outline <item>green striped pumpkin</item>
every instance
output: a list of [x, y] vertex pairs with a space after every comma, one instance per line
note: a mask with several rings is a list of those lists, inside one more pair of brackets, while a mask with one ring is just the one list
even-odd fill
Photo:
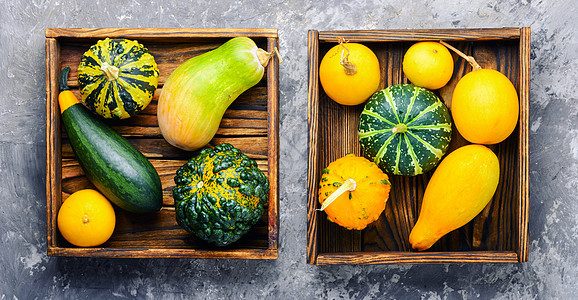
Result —
[[451, 139], [451, 118], [447, 108], [434, 93], [426, 89], [409, 84], [398, 84], [377, 92], [368, 100], [361, 114], [358, 129], [359, 140], [365, 155], [372, 160], [383, 170], [397, 175], [412, 176], [421, 174], [430, 170], [436, 166], [446, 151]]
[[107, 38], [98, 42], [82, 55], [78, 71], [78, 81], [83, 103], [93, 111], [105, 118], [120, 119], [125, 119], [133, 116], [144, 109], [151, 101], [158, 84], [159, 70], [153, 57], [144, 46], [133, 40], [121, 39], [111, 39]]

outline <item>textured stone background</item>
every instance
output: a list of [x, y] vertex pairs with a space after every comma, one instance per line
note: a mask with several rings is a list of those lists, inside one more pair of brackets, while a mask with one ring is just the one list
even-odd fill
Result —
[[[88, 299], [135, 298], [164, 299], [194, 298], [301, 299], [321, 298], [392, 299], [575, 299], [578, 288], [578, 200], [575, 192], [578, 188], [578, 100], [576, 95], [578, 72], [577, 22], [575, 0], [547, 1], [523, 0], [455, 1], [441, 0], [423, 1], [382, 0], [316, 1], [242, 1], [106, 0], [70, 2], [63, 0], [9, 0], [0, 4], [0, 299], [67, 298]], [[44, 31], [45, 27], [273, 27], [279, 29], [280, 46], [284, 60], [280, 68], [280, 205], [281, 215], [279, 260], [274, 261], [163, 260], [50, 258], [46, 256], [45, 193], [45, 69]], [[531, 70], [530, 159], [530, 254], [528, 263], [503, 265], [352, 266], [315, 267], [306, 264], [306, 174], [307, 30], [508, 27], [530, 26], [532, 30]]]

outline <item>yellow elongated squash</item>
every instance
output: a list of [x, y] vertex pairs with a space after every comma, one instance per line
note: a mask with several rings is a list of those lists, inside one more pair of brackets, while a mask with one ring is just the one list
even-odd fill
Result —
[[497, 156], [485, 146], [472, 144], [460, 148], [453, 151], [441, 162], [427, 185], [418, 219], [409, 236], [409, 241], [413, 248], [421, 251], [428, 249], [444, 235], [466, 224], [482, 211], [492, 198], [496, 190], [499, 180], [499, 162]]

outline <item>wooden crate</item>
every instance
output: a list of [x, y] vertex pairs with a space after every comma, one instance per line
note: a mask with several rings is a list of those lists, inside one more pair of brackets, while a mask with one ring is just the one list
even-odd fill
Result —
[[[275, 57], [266, 69], [266, 74], [261, 82], [241, 95], [226, 112], [216, 135], [210, 144], [214, 145], [229, 142], [257, 161], [259, 168], [267, 174], [270, 182], [270, 191], [267, 209], [262, 219], [239, 241], [223, 248], [212, 246], [181, 229], [176, 222], [172, 193], [174, 172], [194, 154], [171, 146], [161, 136], [156, 117], [156, 106], [158, 97], [164, 82], [176, 67], [190, 58], [216, 48], [232, 37], [245, 36], [252, 38], [261, 48], [271, 51], [278, 46], [277, 29], [154, 29], [150, 28], [126, 29], [64, 29], [50, 28], [45, 30], [46, 40], [47, 141], [47, 171], [46, 176], [47, 198], [47, 253], [51, 256], [154, 258], [213, 258], [274, 259], [278, 258], [278, 126], [279, 118], [278, 61]], [[135, 39], [144, 45], [155, 58], [160, 71], [159, 86], [151, 103], [141, 114], [128, 120], [108, 122], [142, 152], [152, 163], [160, 175], [163, 188], [163, 207], [161, 211], [153, 214], [131, 214], [116, 208], [117, 222], [113, 236], [104, 244], [95, 248], [78, 248], [68, 243], [58, 232], [56, 219], [61, 203], [72, 193], [81, 189], [94, 187], [87, 179], [75, 158], [61, 124], [57, 98], [59, 93], [58, 78], [61, 68], [68, 65], [72, 68], [68, 83], [75, 94], [79, 97], [76, 71], [82, 54], [98, 40], [106, 37]]]
[[[307, 260], [308, 264], [406, 264], [447, 263], [511, 263], [528, 261], [528, 182], [529, 134], [530, 28], [504, 28], [499, 29], [395, 30], [347, 31], [308, 31], [309, 78], [308, 101], [309, 154], [308, 169], [308, 207]], [[482, 67], [497, 69], [509, 77], [516, 87], [520, 98], [520, 114], [518, 126], [512, 135], [502, 143], [490, 147], [499, 157], [501, 175], [499, 185], [492, 200], [479, 216], [466, 225], [446, 235], [429, 250], [422, 252], [413, 251], [408, 241], [410, 232], [417, 220], [424, 191], [433, 171], [414, 177], [390, 176], [392, 188], [385, 211], [378, 220], [362, 231], [349, 231], [326, 220], [326, 213], [318, 211], [318, 188], [321, 171], [332, 161], [348, 153], [362, 154], [357, 135], [357, 125], [363, 105], [349, 107], [338, 105], [327, 97], [319, 83], [318, 72], [319, 63], [327, 51], [336, 44], [339, 38], [344, 38], [348, 41], [363, 43], [375, 52], [380, 62], [381, 70], [380, 89], [395, 84], [409, 82], [402, 72], [402, 61], [405, 51], [415, 42], [425, 40], [443, 40], [475, 58]], [[454, 77], [446, 87], [435, 92], [444, 99], [449, 99], [457, 81], [472, 69], [466, 62], [453, 53], [455, 61]], [[449, 151], [467, 143], [453, 127], [454, 133]]]

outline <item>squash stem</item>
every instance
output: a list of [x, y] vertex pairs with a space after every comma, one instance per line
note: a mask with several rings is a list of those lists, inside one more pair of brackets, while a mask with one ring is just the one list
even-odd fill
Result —
[[396, 133], [405, 133], [407, 130], [407, 125], [403, 123], [400, 123], [398, 124], [392, 128], [392, 132], [395, 134]]
[[[339, 44], [344, 48], [341, 53], [341, 57], [340, 64], [344, 67], [344, 71], [346, 75], [354, 75], [357, 73], [357, 69], [355, 65], [349, 61], [349, 58], [350, 52], [347, 47], [346, 48], [344, 44], [347, 42], [345, 40], [342, 36], [339, 40]], [[345, 55], [344, 56], [346, 50], [347, 54]]]
[[59, 87], [60, 91], [70, 90], [68, 89], [70, 89], [67, 82], [68, 80], [68, 76], [71, 69], [69, 66], [65, 66], [62, 70], [60, 74], [59, 83]]
[[267, 67], [268, 63], [275, 54], [278, 58], [280, 63], [282, 60], [279, 52], [276, 46], [273, 50], [274, 51], [268, 52], [260, 48], [258, 48], [257, 53], [257, 57], [263, 67]]
[[481, 67], [472, 56], [469, 56], [465, 54], [459, 50], [445, 42], [441, 40], [439, 42], [443, 45], [450, 49], [456, 53], [464, 59], [472, 66], [473, 70], [483, 69]]
[[356, 188], [356, 182], [351, 178], [349, 178], [336, 190], [323, 202], [322, 207], [317, 210], [322, 211], [327, 207], [335, 200], [340, 196], [347, 191], [354, 191]]
[[119, 70], [117, 67], [111, 65], [106, 62], [104, 62], [101, 67], [101, 69], [106, 75], [108, 79], [108, 81], [112, 81], [117, 79], [118, 78]]

